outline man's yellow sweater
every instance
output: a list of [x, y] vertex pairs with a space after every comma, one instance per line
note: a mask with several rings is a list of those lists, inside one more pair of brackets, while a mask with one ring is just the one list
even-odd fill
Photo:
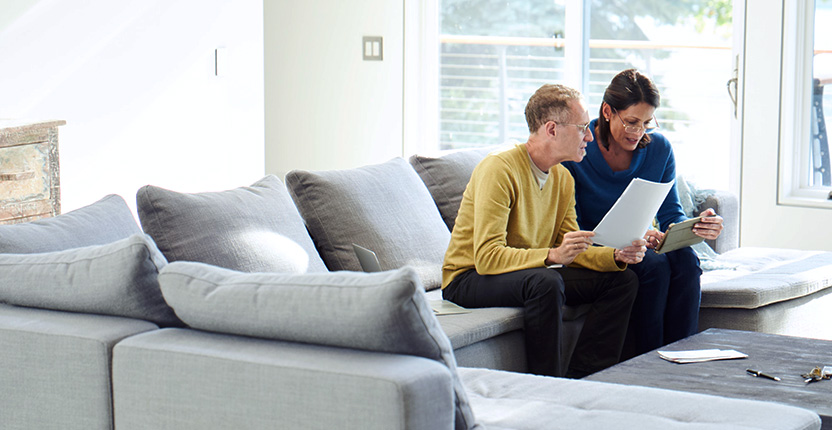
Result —
[[[559, 164], [551, 168], [542, 190], [532, 170], [531, 162], [524, 143], [512, 148], [490, 154], [476, 167], [464, 193], [449, 246], [444, 258], [442, 288], [446, 287], [459, 274], [474, 268], [481, 275], [498, 274], [545, 266], [548, 250], [560, 245], [565, 233], [578, 230], [575, 211], [574, 180], [568, 171]], [[613, 248], [593, 246], [578, 255], [569, 267], [580, 267], [601, 271], [617, 271], [626, 269], [626, 264], [614, 262]]]

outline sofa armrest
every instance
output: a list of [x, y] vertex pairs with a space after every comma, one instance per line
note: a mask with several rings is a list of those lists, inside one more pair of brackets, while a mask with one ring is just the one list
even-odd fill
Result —
[[214, 428], [265, 428], [346, 429], [385, 428], [396, 429], [452, 429], [454, 425], [454, 405], [452, 379], [448, 368], [436, 361], [424, 358], [217, 334], [188, 329], [165, 329], [130, 338], [115, 346], [113, 362], [113, 394], [115, 425], [121, 430], [155, 428], [197, 429]]
[[708, 208], [713, 208], [724, 220], [724, 228], [722, 234], [715, 240], [707, 240], [707, 243], [718, 253], [723, 253], [739, 247], [739, 203], [736, 195], [727, 191], [717, 190], [709, 195], [706, 199], [697, 209], [696, 214], [700, 213]]
[[158, 329], [154, 323], [119, 317], [11, 306], [0, 303], [0, 384], [3, 388], [0, 397], [0, 429], [111, 429], [113, 420], [110, 391], [111, 379], [110, 371], [111, 353], [113, 346], [123, 339], [136, 334]]

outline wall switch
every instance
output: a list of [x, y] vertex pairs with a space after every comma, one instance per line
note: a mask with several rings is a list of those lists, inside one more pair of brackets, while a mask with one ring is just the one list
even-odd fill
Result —
[[368, 61], [383, 61], [383, 38], [380, 36], [363, 36], [362, 43], [363, 41], [363, 60]]

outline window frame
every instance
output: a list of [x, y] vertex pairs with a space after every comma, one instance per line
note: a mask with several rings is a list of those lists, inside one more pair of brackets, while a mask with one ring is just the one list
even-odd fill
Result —
[[795, 1], [783, 1], [783, 24], [781, 56], [781, 78], [780, 123], [778, 176], [778, 205], [823, 208], [832, 209], [832, 200], [829, 200], [831, 187], [809, 187], [811, 141], [812, 137], [812, 98], [813, 64], [815, 35], [814, 22], [815, 2], [811, 0]]
[[435, 153], [436, 149], [431, 142], [439, 142], [439, 77], [436, 72], [439, 66], [439, 21], [438, 0], [404, 0], [404, 9], [403, 24], [404, 30], [403, 45], [403, 126], [402, 147], [403, 155], [419, 153]]

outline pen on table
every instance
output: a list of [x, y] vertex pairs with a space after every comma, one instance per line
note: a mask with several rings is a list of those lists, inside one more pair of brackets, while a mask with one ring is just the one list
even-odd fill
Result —
[[780, 381], [779, 377], [769, 375], [762, 372], [750, 369], [745, 370], [750, 374], [756, 377], [761, 377], [769, 379], [776, 381]]

